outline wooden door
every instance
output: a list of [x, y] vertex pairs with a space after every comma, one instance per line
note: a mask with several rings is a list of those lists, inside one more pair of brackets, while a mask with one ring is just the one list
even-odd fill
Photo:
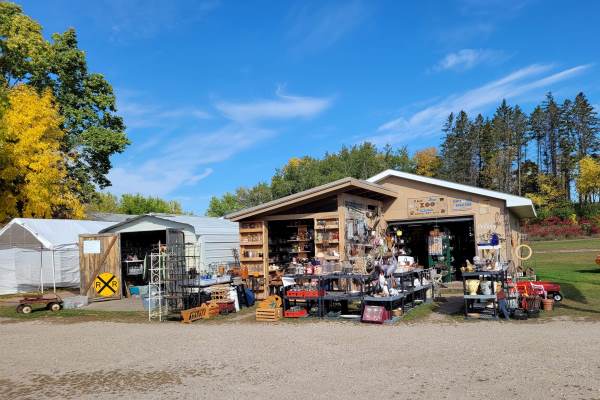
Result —
[[107, 233], [105, 234], [87, 234], [79, 236], [80, 278], [80, 295], [87, 295], [89, 301], [99, 301], [117, 299], [122, 298], [122, 284], [120, 252], [120, 243], [118, 234]]

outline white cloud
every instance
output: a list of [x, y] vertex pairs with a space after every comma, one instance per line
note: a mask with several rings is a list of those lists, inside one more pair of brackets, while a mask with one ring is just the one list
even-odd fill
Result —
[[155, 37], [171, 30], [199, 23], [215, 9], [219, 6], [219, 0], [205, 0], [190, 2], [167, 2], [160, 0], [103, 0], [94, 2], [85, 2], [85, 13], [93, 16], [93, 20], [102, 29], [110, 29], [109, 36], [112, 41], [125, 43], [137, 39], [147, 39]]
[[456, 70], [464, 71], [472, 68], [480, 64], [486, 64], [500, 62], [508, 57], [501, 51], [486, 49], [463, 49], [456, 52], [448, 54], [434, 66], [433, 71]]
[[174, 120], [188, 119], [202, 120], [211, 118], [210, 114], [201, 108], [188, 106], [170, 107], [153, 104], [145, 103], [124, 95], [119, 103], [118, 112], [123, 116], [126, 126], [130, 128], [164, 127], [172, 125]]
[[332, 103], [332, 99], [328, 98], [308, 97], [292, 96], [283, 94], [278, 90], [276, 100], [259, 100], [248, 102], [218, 102], [215, 106], [229, 119], [242, 123], [271, 119], [309, 118], [317, 115], [329, 108]]
[[378, 127], [377, 134], [367, 140], [380, 144], [401, 142], [411, 138], [432, 135], [439, 133], [443, 122], [451, 112], [456, 112], [463, 110], [469, 113], [481, 112], [488, 107], [496, 105], [503, 99], [511, 100], [526, 94], [530, 94], [538, 90], [544, 92], [551, 89], [551, 85], [578, 75], [590, 67], [590, 65], [581, 65], [550, 74], [551, 65], [534, 64], [518, 70], [500, 79], [488, 83], [482, 86], [460, 94], [451, 95], [440, 101], [408, 116], [402, 116], [384, 123]]
[[235, 124], [229, 124], [213, 132], [193, 132], [155, 147], [146, 160], [126, 162], [112, 169], [109, 176], [113, 186], [108, 190], [116, 194], [127, 193], [141, 193], [147, 195], [166, 196], [182, 186], [195, 184], [211, 175], [215, 170], [207, 165], [223, 161], [261, 141], [271, 136], [273, 132], [263, 129], [243, 127]]
[[295, 8], [288, 19], [289, 27], [287, 35], [289, 40], [294, 42], [294, 50], [302, 52], [310, 52], [320, 50], [331, 46], [360, 25], [369, 14], [369, 9], [365, 2], [358, 0], [323, 5], [320, 3], [316, 6], [302, 2], [300, 7]]
[[[210, 176], [214, 171], [213, 166], [275, 135], [276, 131], [261, 127], [265, 122], [297, 118], [307, 118], [315, 116], [327, 109], [332, 103], [331, 98], [306, 97], [285, 95], [278, 89], [274, 100], [260, 100], [245, 102], [220, 102], [214, 105], [226, 117], [218, 120], [218, 114], [209, 122], [220, 127], [213, 129], [200, 128], [191, 122], [212, 117], [200, 108], [182, 107], [169, 109], [156, 106], [147, 106], [133, 101], [127, 102], [121, 107], [128, 127], [135, 127], [142, 132], [143, 141], [135, 142], [128, 153], [129, 159], [120, 163], [110, 171], [109, 178], [113, 185], [108, 190], [117, 194], [137, 192], [147, 195], [165, 196], [186, 185], [194, 185]], [[152, 129], [152, 133], [145, 135], [143, 128]]]

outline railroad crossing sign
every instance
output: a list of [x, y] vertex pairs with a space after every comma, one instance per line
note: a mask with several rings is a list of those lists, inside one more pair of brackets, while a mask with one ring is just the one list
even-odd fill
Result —
[[105, 272], [98, 275], [94, 281], [94, 288], [97, 293], [101, 296], [106, 297], [110, 297], [118, 293], [119, 288], [119, 284], [118, 280], [116, 276], [109, 272]]

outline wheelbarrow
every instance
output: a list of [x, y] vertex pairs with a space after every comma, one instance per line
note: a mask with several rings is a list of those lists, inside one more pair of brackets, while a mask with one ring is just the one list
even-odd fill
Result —
[[62, 307], [63, 302], [61, 297], [55, 294], [40, 294], [22, 298], [16, 308], [17, 313], [29, 314], [33, 311], [33, 307], [36, 306], [38, 307], [43, 306], [48, 310], [50, 310], [54, 312], [58, 312]]

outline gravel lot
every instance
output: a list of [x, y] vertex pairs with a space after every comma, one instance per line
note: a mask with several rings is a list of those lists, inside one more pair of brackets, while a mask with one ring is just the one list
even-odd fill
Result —
[[323, 321], [283, 322], [275, 324], [262, 324], [250, 322], [200, 322], [187, 326], [176, 323], [154, 324], [97, 322], [66, 323], [0, 321], [0, 399], [74, 398], [93, 399], [136, 398], [259, 399], [347, 399], [351, 398], [470, 399], [492, 398], [505, 399], [600, 399], [600, 322], [553, 321], [545, 323], [461, 322], [427, 322], [386, 326]]

